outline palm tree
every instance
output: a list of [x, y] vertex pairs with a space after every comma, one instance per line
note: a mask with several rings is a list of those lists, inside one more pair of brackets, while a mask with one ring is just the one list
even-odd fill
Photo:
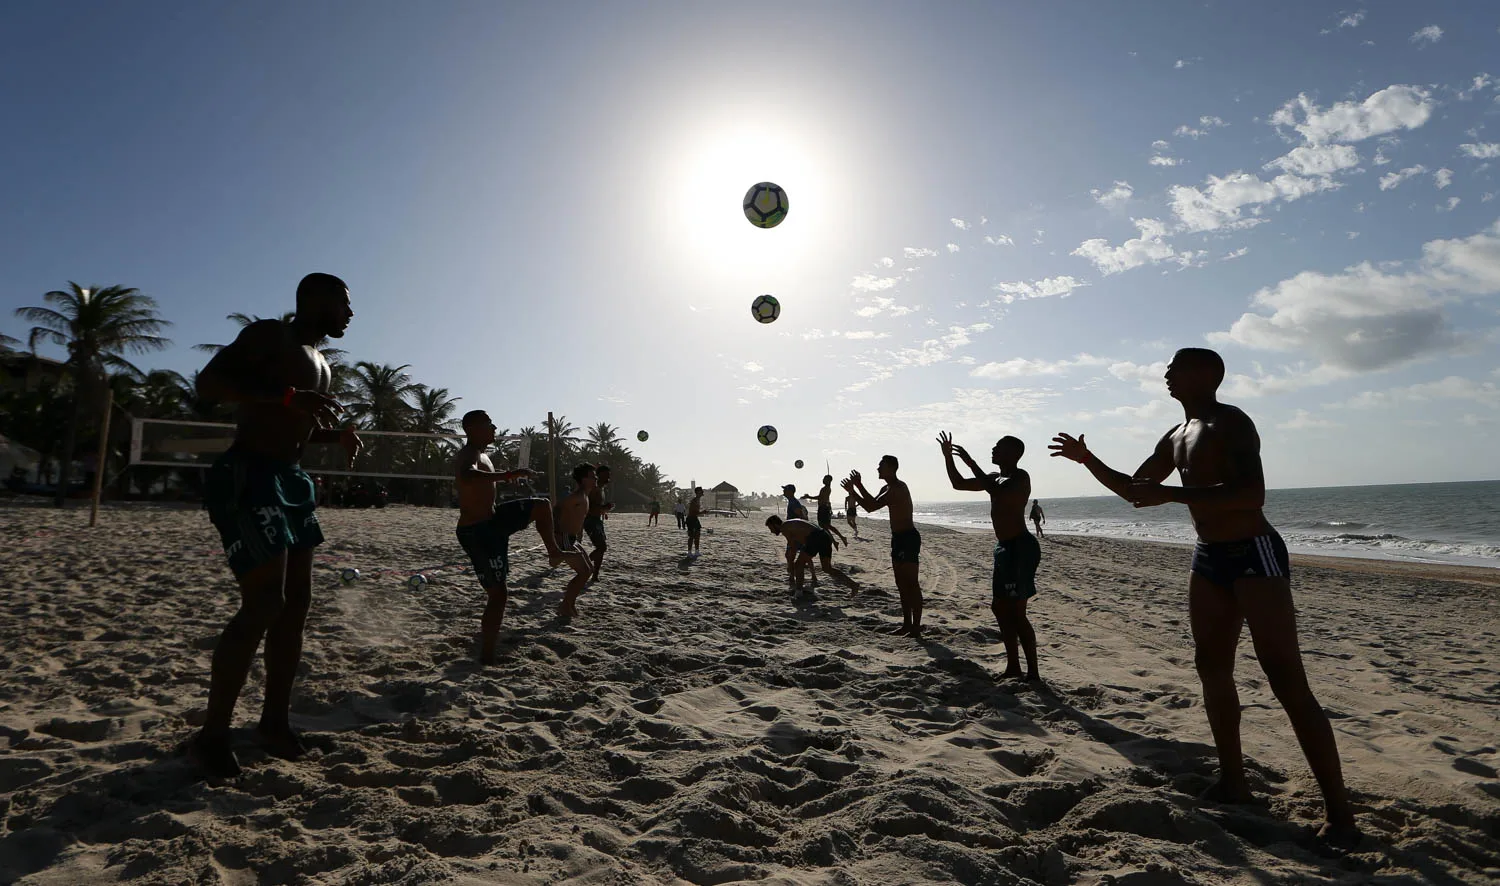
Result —
[[15, 351], [22, 343], [17, 339], [11, 336], [0, 333], [0, 354]]
[[551, 418], [545, 423], [546, 435], [555, 440], [559, 459], [567, 459], [571, 457], [579, 444], [578, 428], [569, 422], [566, 416], [556, 416]]
[[602, 422], [589, 428], [587, 432], [588, 438], [588, 451], [594, 454], [599, 460], [603, 461], [613, 456], [618, 449], [618, 444], [622, 441], [618, 433], [618, 427]]
[[[422, 384], [413, 385], [415, 399], [410, 420], [410, 431], [431, 434], [453, 434], [455, 430], [455, 421], [452, 416], [456, 409], [456, 403], [462, 398], [452, 398], [448, 388], [430, 388]], [[456, 451], [456, 446], [446, 441], [428, 440], [421, 443], [416, 454], [419, 473], [425, 473], [427, 468], [435, 462], [440, 462]]]
[[351, 400], [346, 404], [350, 417], [363, 423], [365, 427], [374, 430], [396, 431], [407, 429], [414, 408], [406, 398], [417, 393], [418, 388], [406, 371], [411, 364], [396, 366], [360, 361], [353, 368], [351, 379]]
[[65, 348], [69, 355], [65, 365], [73, 377], [78, 396], [63, 443], [56, 502], [60, 508], [65, 502], [77, 438], [80, 410], [92, 407], [108, 370], [124, 371], [140, 377], [143, 373], [123, 356], [127, 353], [143, 353], [166, 348], [171, 342], [159, 334], [170, 323], [159, 317], [155, 300], [136, 289], [117, 285], [103, 288], [84, 288], [70, 281], [68, 290], [55, 290], [44, 294], [44, 301], [53, 307], [32, 306], [17, 309], [16, 315], [36, 325], [30, 330], [29, 346], [34, 352], [39, 342], [49, 342]]

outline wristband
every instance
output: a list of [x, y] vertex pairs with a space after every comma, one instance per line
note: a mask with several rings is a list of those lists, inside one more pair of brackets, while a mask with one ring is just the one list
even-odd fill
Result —
[[296, 393], [296, 389], [291, 386], [287, 386], [282, 397], [282, 407], [290, 407], [293, 399]]

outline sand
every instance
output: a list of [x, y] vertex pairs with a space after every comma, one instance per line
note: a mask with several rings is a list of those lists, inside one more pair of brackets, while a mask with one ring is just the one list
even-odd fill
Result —
[[[1315, 785], [1246, 640], [1239, 665], [1245, 751], [1260, 807], [1201, 806], [1194, 798], [1215, 771], [1186, 622], [1186, 548], [1078, 537], [1048, 540], [1034, 613], [1046, 687], [1032, 690], [996, 680], [1005, 658], [988, 608], [989, 542], [984, 536], [927, 528], [921, 571], [928, 607], [925, 643], [887, 633], [898, 615], [884, 524], [864, 524], [872, 539], [834, 555], [861, 585], [857, 594], [826, 584], [811, 602], [792, 603], [778, 544], [757, 520], [709, 518], [701, 560], [686, 562], [671, 515], [649, 530], [642, 515], [616, 515], [604, 578], [580, 598], [581, 617], [564, 627], [553, 618], [565, 577], [540, 571], [535, 533], [519, 537], [515, 589], [498, 665], [475, 663], [480, 594], [454, 540], [454, 511], [394, 507], [380, 511], [327, 511], [304, 661], [291, 715], [316, 752], [297, 764], [266, 757], [251, 741], [262, 676], [258, 662], [237, 714], [242, 779], [207, 783], [179, 750], [203, 715], [211, 651], [237, 597], [203, 511], [157, 507], [107, 508], [92, 531], [86, 513], [0, 502], [0, 882], [76, 883], [1107, 884], [1500, 883], [1499, 571], [1390, 568], [1369, 561], [1299, 560], [1294, 578], [1309, 676], [1335, 727], [1366, 842], [1346, 855], [1325, 851], [1307, 837], [1322, 813]], [[417, 593], [403, 584], [419, 568], [431, 581]], [[344, 565], [364, 573], [351, 588], [336, 579]]]

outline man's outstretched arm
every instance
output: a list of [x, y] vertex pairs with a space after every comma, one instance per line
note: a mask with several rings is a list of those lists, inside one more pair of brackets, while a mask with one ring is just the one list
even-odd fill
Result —
[[1087, 448], [1084, 435], [1075, 438], [1065, 433], [1059, 433], [1049, 447], [1052, 457], [1063, 457], [1085, 465], [1099, 482], [1120, 497], [1131, 500], [1131, 484], [1135, 481], [1145, 481], [1158, 484], [1169, 475], [1175, 466], [1172, 455], [1171, 440], [1172, 431], [1167, 433], [1158, 444], [1155, 452], [1142, 463], [1133, 477], [1108, 466]]
[[1196, 509], [1238, 511], [1263, 507], [1265, 496], [1264, 474], [1259, 454], [1259, 437], [1252, 420], [1238, 411], [1222, 420], [1227, 437], [1229, 470], [1224, 482], [1207, 486], [1186, 487], [1161, 485], [1159, 481], [1141, 477], [1132, 484], [1128, 498], [1139, 507], [1174, 502], [1189, 505]]
[[888, 493], [888, 489], [882, 491], [879, 497], [871, 497], [868, 492], [863, 486], [862, 482], [856, 472], [848, 479], [842, 481], [842, 486], [867, 512], [877, 510], [885, 506], [885, 499]]

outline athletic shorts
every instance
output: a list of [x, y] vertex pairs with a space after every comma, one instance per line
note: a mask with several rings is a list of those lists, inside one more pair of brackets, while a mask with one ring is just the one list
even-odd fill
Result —
[[816, 529], [809, 533], [801, 548], [802, 552], [810, 557], [831, 557], [833, 552], [833, 539], [829, 533], [821, 529]]
[[1037, 592], [1035, 577], [1040, 562], [1041, 554], [1039, 543], [1030, 533], [1024, 532], [1014, 537], [997, 543], [994, 549], [994, 561], [992, 581], [992, 605], [1004, 600], [1020, 600], [1032, 598]]
[[817, 520], [818, 524], [823, 525], [831, 524], [833, 519], [833, 513], [831, 505], [824, 505], [820, 504], [817, 511]]
[[694, 516], [689, 516], [685, 518], [687, 528], [691, 535], [700, 533], [702, 524], [698, 517]]
[[486, 588], [503, 587], [508, 577], [508, 544], [511, 536], [527, 527], [532, 522], [532, 512], [537, 499], [527, 498], [506, 502], [496, 507], [491, 517], [481, 522], [457, 527], [456, 534], [462, 547], [468, 555], [481, 585]]
[[239, 577], [274, 559], [283, 552], [310, 549], [325, 541], [315, 512], [316, 490], [313, 481], [299, 465], [253, 453], [232, 449], [223, 453], [208, 470], [205, 485], [205, 507], [220, 536], [232, 572]]
[[921, 537], [918, 530], [913, 528], [908, 530], [893, 533], [891, 540], [891, 558], [893, 563], [918, 563], [921, 546]]
[[1199, 542], [1195, 548], [1191, 570], [1214, 584], [1231, 590], [1235, 580], [1244, 577], [1290, 577], [1289, 555], [1283, 540], [1275, 530], [1243, 541], [1207, 543]]
[[583, 528], [594, 549], [603, 549], [607, 543], [604, 522], [602, 516], [586, 516], [583, 523]]

